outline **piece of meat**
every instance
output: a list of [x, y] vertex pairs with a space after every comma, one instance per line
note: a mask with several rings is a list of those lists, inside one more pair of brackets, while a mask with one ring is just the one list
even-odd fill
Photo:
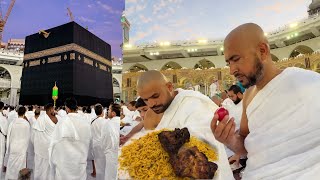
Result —
[[204, 154], [199, 151], [197, 147], [185, 148], [187, 147], [181, 147], [187, 142], [189, 142], [190, 138], [190, 134], [187, 128], [179, 129], [177, 128], [173, 131], [164, 131], [159, 133], [158, 137], [161, 144], [164, 149], [169, 155], [170, 159], [169, 161], [172, 166], [175, 173], [178, 177], [186, 177], [198, 179], [212, 179], [218, 167], [215, 163], [208, 161], [208, 159]]
[[207, 157], [202, 153], [199, 151], [197, 147], [193, 147], [189, 148], [181, 148], [178, 153], [178, 154], [174, 156], [170, 156], [170, 163], [172, 166], [176, 175], [180, 177], [186, 177], [198, 179], [211, 179], [213, 178], [215, 173], [218, 168], [217, 164], [208, 161]]
[[190, 138], [190, 134], [187, 128], [179, 129], [177, 128], [173, 131], [162, 131], [158, 136], [159, 140], [162, 145], [162, 146], [164, 149], [169, 155], [170, 156], [177, 154], [180, 148], [187, 142], [189, 142]]

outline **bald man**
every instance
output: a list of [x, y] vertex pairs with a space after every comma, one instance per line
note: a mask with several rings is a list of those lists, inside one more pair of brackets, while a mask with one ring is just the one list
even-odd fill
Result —
[[236, 77], [243, 86], [247, 89], [243, 99], [243, 109], [239, 134], [234, 132], [235, 126], [234, 119], [226, 116], [221, 122], [217, 123], [217, 115], [214, 116], [211, 125], [215, 138], [226, 145], [236, 153], [240, 155], [248, 155], [247, 165], [242, 179], [319, 179], [320, 171], [320, 122], [319, 118], [320, 108], [320, 97], [318, 94], [320, 87], [320, 75], [314, 72], [298, 68], [290, 67], [282, 71], [276, 67], [272, 61], [269, 45], [262, 29], [256, 24], [249, 23], [240, 26], [233, 30], [226, 38], [224, 42], [224, 51], [227, 64], [230, 66], [230, 73]]
[[170, 129], [187, 127], [191, 133], [191, 134], [207, 141], [212, 144], [218, 149], [219, 155], [219, 161], [218, 163], [221, 179], [233, 179], [227, 158], [224, 145], [216, 141], [213, 137], [210, 128], [210, 122], [215, 112], [218, 107], [211, 99], [197, 91], [179, 89], [175, 90], [172, 83], [168, 81], [164, 75], [158, 71], [153, 70], [143, 73], [138, 80], [137, 87], [137, 91], [141, 98], [152, 111], [158, 114], [164, 114], [156, 126], [156, 130], [167, 128]]

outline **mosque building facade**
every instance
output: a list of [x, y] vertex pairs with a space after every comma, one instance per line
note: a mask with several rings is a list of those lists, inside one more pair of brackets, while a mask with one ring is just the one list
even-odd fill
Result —
[[[133, 100], [137, 97], [136, 82], [141, 73], [148, 70], [159, 70], [174, 84], [176, 88], [180, 88], [197, 90], [206, 95], [210, 96], [210, 86], [214, 81], [218, 86], [218, 92], [228, 89], [231, 85], [236, 83], [235, 78], [230, 74], [224, 58], [223, 39], [211, 40], [202, 39], [194, 41], [185, 41], [169, 42], [149, 43], [138, 45], [133, 45], [128, 43], [124, 43], [123, 48], [122, 85], [122, 100], [127, 101]], [[272, 58], [275, 64], [281, 69], [288, 67], [297, 67], [312, 70], [320, 73], [320, 0], [313, 0], [309, 7], [308, 13], [308, 17], [291, 24], [285, 25], [271, 32], [265, 34], [269, 42]]]

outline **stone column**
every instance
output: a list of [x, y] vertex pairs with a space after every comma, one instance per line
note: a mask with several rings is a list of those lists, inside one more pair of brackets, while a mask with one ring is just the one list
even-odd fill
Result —
[[16, 88], [11, 88], [10, 93], [10, 105], [12, 106], [16, 106], [17, 104], [16, 105], [17, 101], [17, 93], [18, 89]]

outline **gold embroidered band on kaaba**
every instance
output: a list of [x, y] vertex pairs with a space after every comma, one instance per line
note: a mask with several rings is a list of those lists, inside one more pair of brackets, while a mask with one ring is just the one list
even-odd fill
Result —
[[[42, 51], [34, 52], [36, 53], [25, 54], [24, 56], [24, 60], [28, 60], [35, 59], [47, 56], [70, 51], [76, 51], [89, 57], [96, 60], [101, 62], [110, 66], [112, 66], [112, 63], [107, 59], [99, 55], [80, 46], [74, 43], [73, 43], [71, 44], [70, 44], [58, 47], [47, 49]], [[71, 57], [70, 59], [76, 59]], [[57, 61], [57, 59], [56, 59], [53, 61]]]

